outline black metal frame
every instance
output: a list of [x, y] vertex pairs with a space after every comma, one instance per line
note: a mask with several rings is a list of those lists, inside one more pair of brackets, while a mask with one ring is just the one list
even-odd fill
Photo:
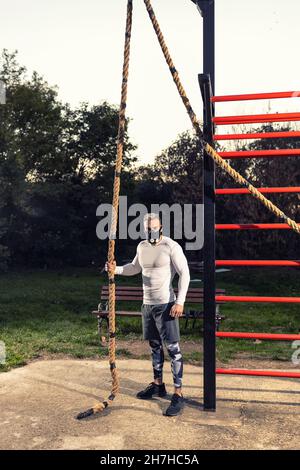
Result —
[[[204, 256], [203, 260], [204, 308], [204, 381], [203, 385], [204, 401], [204, 411], [216, 411], [216, 320], [215, 315], [216, 309], [215, 294], [216, 290], [215, 269], [215, 263], [216, 259], [215, 250], [215, 240], [216, 236], [215, 225], [215, 164], [212, 158], [204, 151], [203, 162], [203, 183], [204, 205]], [[204, 140], [212, 145], [214, 131], [212, 120], [214, 113], [214, 107], [211, 102], [210, 97], [215, 94], [215, 4], [214, 0], [192, 0], [197, 6], [203, 18], [203, 74], [199, 75], [199, 83], [201, 90], [203, 101], [203, 126]]]

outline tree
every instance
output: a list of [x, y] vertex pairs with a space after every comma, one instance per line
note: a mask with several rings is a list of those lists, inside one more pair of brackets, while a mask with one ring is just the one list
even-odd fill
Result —
[[[184, 204], [184, 202], [195, 203], [202, 203], [202, 163], [203, 153], [198, 138], [191, 132], [187, 131], [179, 135], [177, 139], [166, 149], [161, 152], [155, 159], [154, 164], [143, 167], [141, 172], [139, 168], [139, 175], [138, 180], [144, 183], [146, 178], [148, 183], [152, 182], [153, 184], [161, 194], [168, 198], [168, 202]], [[164, 187], [168, 187], [168, 191], [162, 192]]]
[[[17, 60], [17, 52], [10, 54], [4, 49], [0, 63], [0, 79], [5, 82], [7, 89], [7, 103], [0, 108], [0, 168], [1, 196], [0, 219], [0, 255], [3, 259], [9, 252], [14, 264], [33, 265], [41, 266], [46, 265], [86, 263], [98, 256], [98, 248], [100, 244], [95, 235], [97, 205], [102, 202], [110, 202], [111, 197], [118, 126], [118, 109], [105, 102], [91, 107], [84, 103], [74, 110], [57, 99], [57, 88], [49, 86], [47, 82], [35, 72], [28, 79], [25, 67], [19, 66]], [[123, 191], [133, 190], [133, 168], [135, 160], [132, 154], [135, 148], [130, 142], [126, 131], [125, 140], [124, 171], [122, 181]], [[105, 249], [102, 243], [100, 251]]]

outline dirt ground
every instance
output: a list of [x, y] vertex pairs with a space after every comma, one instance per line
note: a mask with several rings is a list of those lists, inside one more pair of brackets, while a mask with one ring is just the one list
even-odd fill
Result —
[[[102, 413], [79, 422], [74, 418], [77, 413], [91, 407], [99, 399], [107, 398], [110, 387], [110, 376], [107, 361], [61, 359], [36, 361], [26, 366], [0, 375], [0, 449], [94, 449], [103, 450], [126, 449], [159, 450], [178, 449], [300, 449], [299, 417], [300, 411], [300, 381], [295, 379], [227, 376], [218, 376], [218, 408], [216, 414], [202, 411], [202, 368], [192, 365], [185, 365], [185, 409], [181, 416], [169, 418], [162, 415], [168, 405], [169, 397], [145, 402], [136, 399], [135, 394], [151, 380], [151, 364], [149, 360], [123, 359], [117, 362], [121, 380], [121, 392], [113, 405]], [[168, 364], [165, 365], [165, 379], [168, 391], [172, 392], [172, 379]]]

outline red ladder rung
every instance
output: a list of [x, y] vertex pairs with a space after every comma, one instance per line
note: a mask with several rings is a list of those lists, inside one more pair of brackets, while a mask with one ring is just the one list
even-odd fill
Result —
[[250, 115], [228, 116], [221, 116], [215, 117], [211, 120], [217, 125], [222, 125], [245, 124], [261, 123], [278, 122], [283, 122], [300, 121], [300, 113], [278, 113], [276, 114], [272, 114]]
[[216, 260], [216, 266], [271, 266], [296, 266], [300, 267], [300, 260]]
[[221, 157], [225, 159], [244, 158], [264, 158], [275, 157], [296, 156], [300, 156], [300, 149], [277, 149], [275, 150], [266, 150], [244, 151], [222, 152], [217, 152]]
[[300, 97], [300, 91], [289, 91], [287, 92], [262, 93], [251, 94], [229, 95], [217, 96], [213, 96], [210, 100], [214, 103], [219, 102], [242, 101], [254, 100], [273, 99], [287, 98]]
[[216, 332], [216, 336], [220, 338], [224, 338], [245, 339], [270, 340], [277, 341], [293, 341], [300, 340], [300, 334], [281, 334], [261, 333], [257, 333], [235, 332]]
[[300, 378], [300, 372], [296, 372], [276, 371], [258, 370], [236, 369], [223, 369], [219, 368], [217, 369], [216, 370], [216, 374], [235, 375], [259, 376], [272, 377], [294, 378]]
[[[292, 230], [291, 227], [287, 224], [283, 224], [275, 223], [273, 224], [216, 224], [216, 230], [271, 230], [275, 229], [280, 230], [287, 229]], [[300, 223], [296, 224], [300, 227]]]
[[232, 302], [249, 303], [253, 302], [258, 303], [300, 303], [300, 297], [275, 297], [269, 296], [265, 297], [255, 296], [232, 296], [218, 295], [215, 297], [216, 301], [227, 302]]
[[[298, 187], [292, 187], [262, 188], [256, 188], [262, 193], [266, 193], [264, 194], [273, 193], [296, 193], [300, 192], [300, 186]], [[249, 190], [245, 188], [230, 188], [226, 189], [216, 189], [215, 193], [216, 195], [245, 194], [249, 195], [251, 194], [250, 190]]]
[[266, 132], [265, 133], [233, 134], [214, 135], [213, 139], [214, 141], [235, 140], [248, 140], [269, 139], [292, 138], [299, 138], [300, 136], [300, 131], [292, 131], [288, 132]]

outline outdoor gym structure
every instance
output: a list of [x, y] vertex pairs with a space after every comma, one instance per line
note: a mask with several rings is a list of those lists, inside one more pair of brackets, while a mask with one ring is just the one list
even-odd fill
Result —
[[[300, 225], [291, 219], [281, 210], [262, 194], [279, 193], [300, 192], [298, 188], [256, 188], [226, 162], [234, 158], [264, 158], [294, 156], [300, 156], [300, 149], [241, 152], [225, 152], [217, 153], [214, 148], [214, 143], [219, 140], [235, 140], [239, 138], [248, 138], [249, 134], [215, 135], [215, 126], [220, 126], [259, 123], [300, 121], [300, 113], [269, 114], [246, 116], [215, 116], [215, 103], [230, 101], [290, 98], [300, 96], [300, 92], [291, 92], [220, 96], [215, 96], [215, 0], [192, 0], [197, 6], [203, 18], [203, 73], [198, 76], [203, 102], [203, 130], [188, 98], [164, 38], [150, 0], [143, 0], [162, 52], [181, 99], [184, 105], [203, 150], [204, 236], [203, 304], [204, 310], [204, 411], [216, 411], [216, 374], [250, 375], [300, 378], [300, 373], [293, 372], [261, 371], [234, 369], [216, 369], [216, 337], [289, 341], [300, 340], [300, 335], [276, 335], [260, 333], [226, 332], [216, 332], [216, 302], [255, 302], [300, 303], [300, 297], [269, 297], [216, 295], [215, 266], [300, 266], [300, 260], [275, 260], [216, 260], [215, 251], [216, 230], [254, 230], [291, 229], [300, 236]], [[132, 23], [133, 0], [127, 0], [127, 12], [125, 37], [118, 139], [112, 204], [113, 208], [107, 259], [111, 264], [115, 257], [115, 245], [118, 217], [118, 210], [126, 119], [125, 115], [129, 72]], [[278, 224], [216, 224], [215, 212], [216, 196], [233, 195], [236, 194], [250, 194], [257, 199], [270, 211], [285, 222]], [[88, 410], [79, 414], [76, 418], [81, 419], [104, 410], [111, 404], [119, 391], [119, 380], [116, 365], [116, 335], [115, 328], [116, 308], [116, 292], [114, 272], [108, 271], [109, 364], [112, 380], [111, 392], [107, 400], [98, 403]], [[235, 182], [244, 187], [240, 189], [215, 189], [215, 163], [233, 178]], [[251, 139], [274, 138], [283, 137], [283, 133], [277, 132], [266, 135], [261, 133], [251, 134]], [[285, 138], [300, 137], [300, 132], [284, 133]]]
[[[203, 172], [204, 178], [204, 238], [205, 242], [204, 257], [204, 384], [204, 409], [213, 412], [216, 408], [216, 374], [224, 374], [300, 378], [300, 372], [267, 371], [236, 369], [216, 369], [216, 338], [252, 339], [278, 341], [291, 341], [300, 340], [300, 334], [293, 335], [235, 332], [216, 332], [215, 323], [215, 301], [232, 302], [263, 302], [286, 303], [300, 303], [300, 297], [217, 296], [216, 297], [215, 266], [283, 266], [300, 267], [300, 260], [216, 260], [215, 251], [215, 242], [216, 230], [261, 230], [290, 229], [288, 224], [216, 224], [215, 215], [216, 196], [223, 196], [241, 194], [250, 195], [249, 189], [229, 189], [215, 188], [215, 163], [207, 152], [204, 152]], [[237, 116], [215, 116], [215, 103], [225, 102], [250, 101], [266, 99], [270, 100], [288, 98], [300, 97], [300, 92], [291, 91], [287, 92], [215, 96], [215, 0], [192, 0], [198, 7], [203, 19], [203, 41], [204, 73], [199, 76], [204, 108], [203, 118], [204, 124], [204, 139], [213, 146], [214, 142], [234, 140], [253, 139], [300, 138], [300, 132], [296, 131], [285, 132], [222, 134], [215, 134], [215, 126], [278, 122], [300, 121], [300, 113], [269, 114]], [[284, 150], [275, 150], [227, 152], [217, 152], [223, 159], [250, 158], [264, 158], [294, 156], [300, 157], [300, 149], [288, 149]], [[281, 188], [259, 188], [260, 193], [300, 193], [300, 187], [283, 187]]]

